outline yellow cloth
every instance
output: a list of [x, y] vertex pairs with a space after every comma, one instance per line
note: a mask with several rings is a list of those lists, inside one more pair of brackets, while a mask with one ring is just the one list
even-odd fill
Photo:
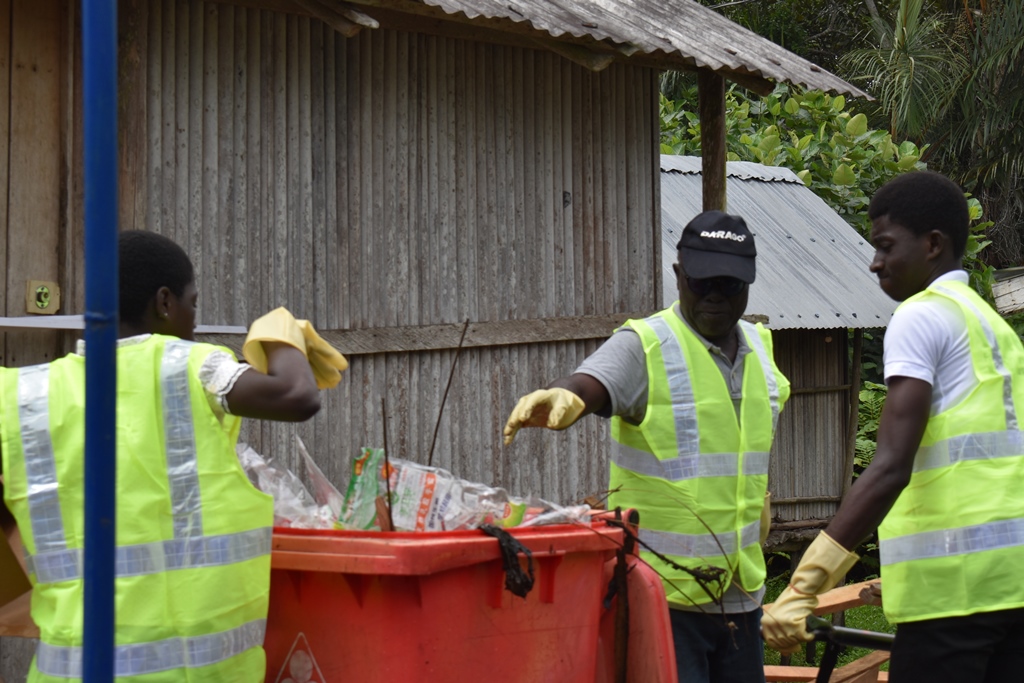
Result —
[[523, 427], [544, 427], [554, 430], [565, 429], [574, 423], [581, 415], [585, 409], [585, 404], [579, 396], [564, 388], [554, 388], [535, 391], [521, 398], [509, 417], [504, 432], [504, 443], [509, 446], [518, 430]]
[[765, 607], [761, 622], [763, 638], [767, 644], [785, 654], [796, 652], [801, 643], [809, 641], [813, 638], [806, 630], [806, 619], [819, 604], [816, 596], [833, 588], [860, 557], [845, 549], [823, 531], [809, 546], [793, 574], [789, 585], [772, 605]]
[[277, 342], [289, 344], [302, 352], [308, 360], [319, 389], [332, 388], [339, 383], [341, 373], [349, 366], [345, 357], [322, 338], [307, 320], [296, 320], [289, 310], [283, 307], [279, 307], [254, 321], [251, 325], [242, 349], [243, 355], [248, 363], [261, 372], [266, 373], [268, 369], [268, 362], [262, 342]]

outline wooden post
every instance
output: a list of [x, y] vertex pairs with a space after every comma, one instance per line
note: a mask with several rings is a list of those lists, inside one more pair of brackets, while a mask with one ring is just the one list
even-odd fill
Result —
[[699, 69], [698, 74], [699, 116], [701, 129], [702, 187], [703, 210], [726, 210], [726, 163], [725, 110], [725, 82], [723, 77], [716, 72], [706, 69]]
[[863, 330], [858, 328], [854, 330], [851, 373], [850, 382], [850, 405], [847, 449], [845, 455], [843, 474], [843, 484], [842, 491], [844, 495], [852, 485], [853, 472], [856, 450], [856, 442], [858, 427], [859, 403], [859, 393], [861, 386], [861, 378]]

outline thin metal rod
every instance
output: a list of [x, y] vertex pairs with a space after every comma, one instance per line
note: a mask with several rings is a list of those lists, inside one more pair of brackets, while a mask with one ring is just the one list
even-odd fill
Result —
[[391, 468], [390, 465], [388, 447], [388, 427], [386, 402], [383, 396], [381, 400], [382, 405], [383, 425], [384, 436], [383, 440], [384, 446], [384, 451], [386, 492], [387, 496], [386, 502], [386, 506], [388, 517], [389, 531], [395, 531], [392, 512], [392, 505], [390, 481]]
[[466, 319], [454, 357], [445, 391], [443, 395], [428, 457], [428, 466], [432, 466], [432, 460], [437, 437], [444, 409], [445, 404], [451, 385], [458, 359], [461, 352], [468, 328], [470, 323], [469, 319]]
[[82, 0], [85, 229], [85, 338], [87, 351], [85, 362], [86, 386], [84, 475], [85, 493], [84, 583], [83, 678], [84, 683], [108, 683], [114, 675], [116, 488], [116, 345], [118, 332], [117, 117], [117, 0]]

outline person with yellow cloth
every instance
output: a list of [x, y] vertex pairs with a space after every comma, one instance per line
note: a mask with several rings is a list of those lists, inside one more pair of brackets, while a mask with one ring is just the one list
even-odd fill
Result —
[[608, 507], [635, 508], [640, 514], [641, 556], [662, 575], [669, 604], [679, 681], [690, 683], [749, 683], [765, 680], [759, 622], [766, 570], [761, 546], [770, 524], [767, 491], [768, 458], [778, 417], [789, 395], [789, 383], [775, 365], [769, 330], [741, 320], [756, 273], [754, 237], [742, 219], [716, 210], [699, 214], [685, 228], [677, 247], [678, 302], [647, 319], [628, 321], [572, 374], [522, 398], [511, 413], [504, 431], [506, 445], [522, 427], [565, 429], [590, 412], [611, 418], [612, 452]]
[[879, 424], [876, 455], [852, 487], [828, 527], [813, 542], [792, 575], [790, 585], [762, 617], [765, 641], [786, 653], [810, 639], [804, 621], [817, 605], [817, 595], [833, 587], [858, 558], [853, 552], [878, 526], [883, 608], [887, 619], [897, 625], [889, 672], [892, 683], [1001, 683], [1021, 680], [1024, 670], [1024, 585], [1019, 572], [1024, 560], [1024, 435], [1019, 428], [1024, 404], [1024, 346], [1015, 331], [971, 287], [961, 264], [969, 234], [969, 209], [962, 188], [939, 174], [923, 171], [900, 175], [881, 188], [870, 201], [871, 239], [876, 251], [870, 266], [884, 292], [900, 303], [886, 331], [884, 341], [884, 376], [889, 389]]
[[[306, 421], [320, 410], [319, 388], [337, 385], [346, 360], [319, 337], [310, 325], [280, 308], [254, 322], [244, 348], [253, 365], [238, 364], [229, 349], [194, 341], [197, 294], [191, 261], [176, 243], [155, 233], [130, 230], [119, 235], [120, 285], [120, 323], [117, 353], [118, 379], [115, 679], [153, 683], [262, 682], [266, 676], [263, 642], [269, 595], [272, 498], [252, 487], [234, 452], [242, 417], [290, 421]], [[47, 364], [21, 368], [0, 368], [0, 446], [4, 503], [15, 519], [26, 549], [28, 574], [33, 584], [32, 615], [41, 632], [28, 680], [34, 683], [76, 680], [82, 676], [83, 504], [84, 403], [85, 399], [84, 346], [80, 341], [77, 352]]]

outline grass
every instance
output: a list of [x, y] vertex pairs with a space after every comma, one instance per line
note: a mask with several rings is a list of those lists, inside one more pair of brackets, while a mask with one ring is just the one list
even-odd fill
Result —
[[[889, 633], [895, 633], [895, 625], [890, 624], [885, 618], [881, 607], [871, 606], [862, 606], [845, 611], [846, 627]], [[764, 600], [766, 604], [774, 601], [786, 586], [788, 581], [788, 573], [770, 578], [766, 583], [766, 594]], [[847, 648], [839, 656], [837, 666], [843, 666], [869, 653], [870, 650], [863, 648]], [[807, 664], [805, 649], [800, 650], [792, 655], [790, 666], [816, 666], [825, 648], [820, 644], [816, 649], [815, 664]], [[776, 665], [780, 664], [780, 653], [765, 645], [765, 665]], [[888, 662], [882, 665], [882, 670], [888, 670]]]

